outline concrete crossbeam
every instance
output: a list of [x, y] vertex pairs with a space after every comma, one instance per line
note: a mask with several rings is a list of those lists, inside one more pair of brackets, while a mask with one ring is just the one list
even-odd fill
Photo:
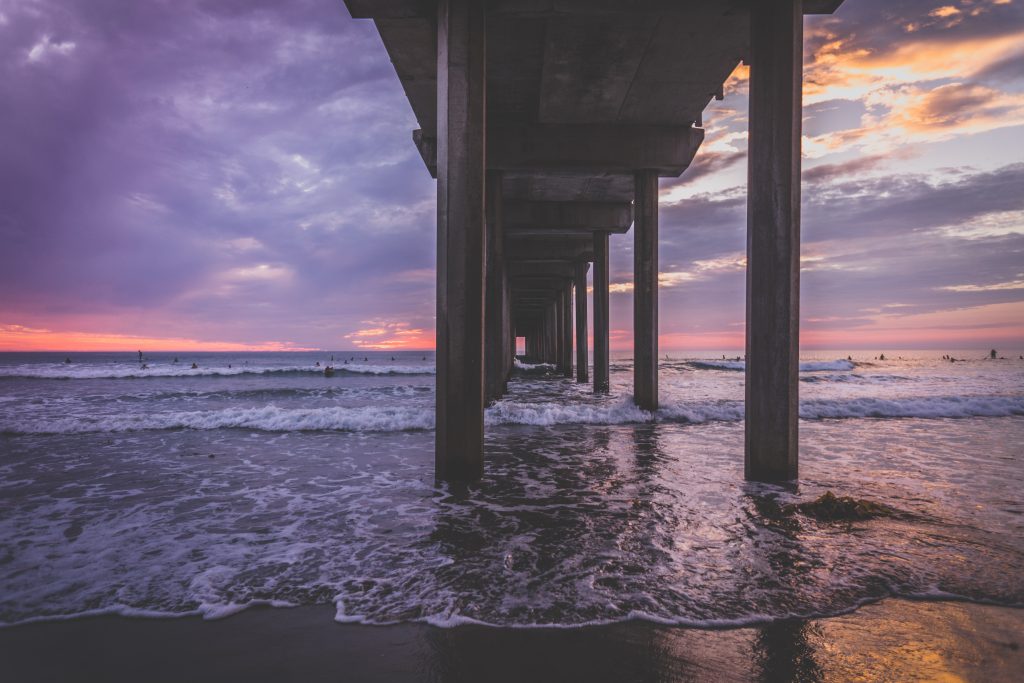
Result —
[[[505, 125], [498, 124], [487, 127], [488, 168], [507, 171], [540, 171], [551, 170], [600, 173], [632, 173], [639, 168], [655, 170], [663, 177], [678, 177], [689, 165], [703, 140], [704, 130], [687, 125], [651, 125], [583, 124], [579, 125], [539, 124]], [[413, 131], [413, 139], [428, 170], [436, 177], [437, 140], [424, 130]]]
[[624, 233], [628, 231], [633, 221], [633, 207], [627, 202], [547, 201], [510, 201], [505, 203], [503, 217], [506, 232], [549, 234], [558, 233], [562, 234], [583, 233], [589, 234], [596, 229], [616, 233]]

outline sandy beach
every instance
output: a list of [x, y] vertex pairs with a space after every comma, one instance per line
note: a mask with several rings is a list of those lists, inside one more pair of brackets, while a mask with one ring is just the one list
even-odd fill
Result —
[[757, 627], [713, 630], [663, 626], [641, 621], [572, 629], [509, 629], [469, 626], [444, 629], [422, 624], [375, 626], [335, 623], [329, 607], [255, 608], [221, 620], [98, 617], [32, 624], [0, 629], [0, 656], [7, 681], [508, 681], [671, 681], [694, 680], [737, 681], [1015, 681], [1024, 667], [1024, 610], [964, 603], [886, 600], [845, 615], [826, 619], [777, 621]]

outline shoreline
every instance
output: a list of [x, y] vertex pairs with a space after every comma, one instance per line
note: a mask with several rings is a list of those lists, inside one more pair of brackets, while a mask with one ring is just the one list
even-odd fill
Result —
[[1024, 669], [1024, 609], [964, 602], [888, 598], [840, 616], [806, 619], [785, 619], [754, 626], [704, 628], [662, 625], [641, 619], [596, 626], [527, 628], [463, 625], [445, 628], [414, 622], [376, 626], [336, 622], [333, 605], [283, 608], [256, 606], [222, 619], [206, 620], [196, 616], [154, 618], [105, 615], [23, 623], [0, 629], [0, 656], [6, 681], [227, 681], [287, 681], [352, 680], [365, 681], [674, 680], [678, 679], [717, 680], [946, 680], [1011, 681]]

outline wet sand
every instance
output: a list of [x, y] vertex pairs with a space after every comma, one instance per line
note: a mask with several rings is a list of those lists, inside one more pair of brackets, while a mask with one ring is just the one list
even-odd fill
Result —
[[825, 619], [780, 621], [755, 627], [713, 630], [663, 626], [640, 621], [574, 629], [507, 629], [471, 626], [444, 629], [422, 624], [375, 626], [334, 623], [331, 607], [256, 608], [222, 620], [129, 618], [109, 616], [30, 624], [0, 629], [1, 679], [8, 681], [598, 681], [755, 680], [786, 681], [874, 680], [1017, 681], [1024, 668], [1024, 610], [962, 603], [887, 600], [846, 615]]

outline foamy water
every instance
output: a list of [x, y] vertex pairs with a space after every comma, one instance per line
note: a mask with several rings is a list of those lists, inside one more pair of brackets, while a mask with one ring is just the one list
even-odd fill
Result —
[[[631, 366], [627, 358], [614, 361], [610, 396], [599, 396], [543, 367], [524, 366], [506, 398], [487, 409], [487, 475], [478, 487], [459, 493], [433, 484], [433, 359], [419, 354], [336, 354], [334, 377], [323, 376], [331, 354], [212, 355], [147, 358], [145, 370], [129, 356], [85, 355], [66, 365], [56, 356], [1, 355], [0, 367], [0, 623], [101, 612], [162, 616], [195, 613], [217, 618], [252, 604], [335, 604], [339, 619], [379, 623], [418, 619], [444, 625], [472, 621], [508, 625], [576, 625], [634, 618], [702, 625], [747, 623], [789, 615], [834, 614], [887, 595], [959, 597], [1002, 604], [1024, 604], [1021, 445], [1024, 441], [1024, 360], [949, 362], [931, 353], [909, 354], [886, 362], [837, 354], [803, 358], [801, 377], [801, 479], [797, 488], [747, 484], [742, 479], [743, 362], [707, 356], [662, 360], [660, 411], [642, 412], [629, 400]], [[898, 517], [838, 526], [778, 515], [778, 506], [828, 491], [884, 502], [902, 512]]]

